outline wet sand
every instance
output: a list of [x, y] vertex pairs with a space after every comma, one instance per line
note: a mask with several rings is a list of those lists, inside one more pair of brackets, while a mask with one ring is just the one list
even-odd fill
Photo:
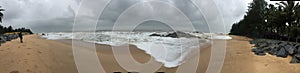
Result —
[[[40, 38], [36, 35], [28, 35], [24, 37], [24, 43], [19, 43], [19, 39], [16, 39], [9, 42], [5, 43], [0, 46], [0, 73], [9, 73], [13, 71], [18, 71], [21, 73], [78, 73], [74, 59], [71, 45], [70, 40], [47, 40]], [[269, 55], [263, 56], [258, 56], [254, 55], [251, 51], [251, 44], [247, 41], [252, 39], [240, 36], [231, 36], [234, 38], [231, 40], [227, 40], [227, 44], [226, 55], [225, 59], [221, 73], [296, 73], [300, 71], [300, 64], [290, 64], [289, 62], [291, 58], [290, 57], [286, 58], [280, 58], [273, 56]], [[128, 72], [120, 66], [115, 59], [110, 45], [96, 45], [97, 54], [100, 61], [104, 69], [107, 73], [111, 73], [116, 71], [126, 73], [124, 72]], [[200, 57], [200, 61], [197, 69], [197, 73], [205, 73], [209, 62], [211, 49], [207, 48], [201, 50]], [[133, 56], [135, 60], [141, 63], [145, 63], [152, 57], [145, 53], [134, 46], [130, 46], [130, 51]], [[167, 73], [172, 73], [176, 72], [177, 68], [168, 68], [162, 67], [157, 71], [161, 71]], [[214, 42], [218, 42], [218, 40], [214, 40]]]

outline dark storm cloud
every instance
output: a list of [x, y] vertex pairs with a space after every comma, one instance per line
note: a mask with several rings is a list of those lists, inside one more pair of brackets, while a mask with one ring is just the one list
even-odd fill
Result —
[[54, 18], [56, 19], [42, 20], [31, 22], [31, 28], [34, 28], [33, 31], [40, 32], [55, 32], [68, 31], [72, 31], [73, 18]]
[[[63, 21], [58, 19], [63, 18], [70, 18], [67, 20], [72, 20], [74, 16], [74, 10], [79, 7], [78, 6], [79, 4], [72, 0], [0, 0], [0, 6], [5, 9], [4, 14], [4, 19], [2, 25], [7, 26], [12, 26], [15, 28], [23, 27], [30, 28], [35, 32], [41, 32], [51, 30], [55, 28], [56, 28], [57, 25], [64, 26], [67, 24], [62, 24], [70, 21]], [[41, 27], [39, 26], [50, 27], [48, 28], [34, 28], [37, 27]], [[63, 29], [56, 29], [59, 30], [65, 30]], [[54, 23], [52, 24], [47, 24], [49, 23]], [[40, 31], [35, 31], [35, 30], [39, 30]]]
[[[14, 27], [26, 27], [31, 29], [36, 32], [51, 32], [68, 31], [72, 30], [75, 14], [77, 13], [81, 0], [1, 0], [0, 5], [7, 10], [4, 13], [5, 15], [3, 24], [6, 26], [11, 25]], [[146, 1], [156, 1], [154, 0], [112, 0], [109, 5], [105, 9], [100, 18], [98, 22], [97, 29], [102, 30], [106, 30], [111, 29], [113, 25], [120, 15], [128, 8], [133, 5], [137, 3], [145, 2], [145, 6], [161, 7], [151, 3], [151, 4]], [[204, 31], [209, 31], [207, 22], [211, 22], [214, 23], [219, 24], [219, 21], [214, 17], [203, 17], [203, 14], [199, 10], [191, 1], [187, 0], [156, 0], [161, 1], [170, 4], [178, 9], [188, 17], [197, 30]], [[214, 0], [216, 6], [217, 5], [220, 12], [223, 16], [221, 17], [224, 19], [224, 23], [228, 31], [233, 23], [239, 21], [244, 15], [247, 8], [248, 4], [251, 0]], [[97, 13], [93, 13], [92, 9], [86, 9], [86, 17], [79, 17], [84, 20], [80, 23], [91, 24], [93, 23], [88, 23], [89, 19], [89, 16], [97, 15]], [[159, 24], [155, 26], [163, 25], [161, 26], [167, 25], [163, 22], [161, 23], [155, 22], [147, 22], [146, 24], [140, 24], [146, 26], [138, 26], [140, 28], [150, 27], [146, 25], [152, 24]], [[176, 9], [165, 9], [164, 13], [173, 14], [175, 19], [180, 19], [174, 11], [172, 11]], [[133, 12], [126, 16], [131, 16], [143, 15], [143, 13], [139, 14], [141, 9], [133, 9], [139, 12]], [[200, 0], [204, 3], [206, 1], [214, 1], [212, 0]], [[82, 25], [82, 28], [88, 28], [89, 26]], [[217, 24], [210, 27], [219, 27]], [[186, 23], [184, 22], [177, 22], [180, 23]], [[223, 30], [218, 32], [224, 32]], [[212, 15], [206, 15], [209, 16], [214, 16]], [[96, 6], [98, 5], [93, 5]], [[205, 11], [208, 12], [210, 11]]]
[[[100, 17], [100, 22], [99, 20], [98, 28], [101, 29], [107, 30], [109, 28], [111, 29], [113, 26], [115, 21], [117, 20], [121, 13], [122, 13], [131, 6], [137, 3], [141, 3], [141, 0], [131, 0], [123, 1], [113, 0], [106, 8], [103, 13]], [[193, 2], [186, 0], [163, 0], [162, 2], [168, 3], [173, 5], [173, 6], [177, 8], [182, 12], [191, 20], [194, 25], [196, 29], [204, 31], [208, 31], [208, 25], [207, 27], [205, 20], [204, 22], [204, 18], [201, 14], [196, 6], [191, 3]], [[175, 12], [171, 12], [175, 9], [165, 9], [164, 12], [166, 12], [171, 11], [170, 14], [174, 14], [174, 17], [176, 17], [176, 16]], [[145, 5], [154, 7], [156, 6], [161, 7], [161, 6], [153, 4], [154, 3], [150, 4], [146, 2], [145, 1]], [[132, 16], [139, 16], [137, 11], [132, 13]], [[160, 23], [153, 22], [153, 24], [158, 24]], [[142, 27], [142, 26], [139, 28], [144, 28], [148, 26], [146, 26]], [[145, 14], [154, 14], [150, 12], [148, 13]], [[152, 22], [147, 22], [148, 24]], [[160, 24], [163, 25], [167, 25], [165, 24]], [[140, 9], [135, 9], [138, 10]], [[144, 15], [139, 15], [142, 16]], [[104, 26], [106, 27], [103, 27]]]

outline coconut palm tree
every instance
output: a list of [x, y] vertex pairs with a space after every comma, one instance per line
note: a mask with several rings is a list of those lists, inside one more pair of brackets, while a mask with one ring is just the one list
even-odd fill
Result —
[[285, 2], [281, 1], [283, 2], [277, 3], [275, 4], [279, 5], [279, 10], [281, 10], [281, 15], [283, 16], [282, 19], [287, 23], [286, 26], [287, 27], [283, 27], [281, 28], [286, 28], [287, 30], [286, 32], [288, 36], [288, 40], [289, 40], [291, 36], [295, 36], [292, 32], [292, 28], [298, 24], [297, 20], [299, 20], [299, 17], [297, 15], [296, 10], [297, 12], [300, 7], [299, 3], [296, 3], [295, 5], [295, 1], [289, 1]]
[[1, 8], [1, 5], [0, 8], [0, 21], [2, 24], [3, 13], [1, 12], [5, 10]]

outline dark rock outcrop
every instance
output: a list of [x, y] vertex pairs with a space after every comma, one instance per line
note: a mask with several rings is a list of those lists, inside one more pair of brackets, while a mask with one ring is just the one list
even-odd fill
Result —
[[251, 45], [252, 44], [255, 44], [253, 49], [251, 51], [255, 54], [259, 56], [263, 56], [267, 53], [275, 56], [285, 58], [289, 56], [292, 56], [292, 61], [291, 59], [290, 63], [300, 63], [300, 43], [293, 42], [281, 41], [276, 40], [260, 39], [257, 39], [249, 41]]
[[162, 36], [164, 35], [153, 33], [155, 34], [148, 35], [151, 36]]
[[10, 41], [14, 39], [18, 38], [18, 35], [14, 34], [0, 34], [0, 46], [1, 44], [2, 43], [6, 43], [4, 42]]
[[182, 37], [189, 38], [198, 37], [187, 33], [186, 33], [179, 31], [175, 31], [177, 32], [171, 32], [167, 34], [163, 35], [164, 34], [159, 34], [155, 33], [148, 36], [154, 36], [167, 37], [177, 38]]
[[288, 55], [287, 51], [283, 48], [282, 48], [277, 52], [276, 56], [279, 57], [286, 58]]

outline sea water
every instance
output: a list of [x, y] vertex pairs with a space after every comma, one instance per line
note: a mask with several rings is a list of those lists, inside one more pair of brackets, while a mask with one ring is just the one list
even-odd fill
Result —
[[45, 38], [50, 40], [69, 39], [73, 39], [96, 43], [99, 44], [105, 44], [113, 46], [120, 46], [126, 44], [130, 44], [134, 45], [140, 49], [145, 51], [146, 53], [150, 55], [157, 61], [163, 63], [165, 67], [171, 68], [172, 67], [176, 67], [180, 65], [193, 56], [199, 52], [194, 52], [202, 48], [207, 48], [210, 44], [211, 46], [211, 39], [220, 39], [224, 40], [231, 39], [231, 37], [223, 35], [219, 35], [211, 33], [205, 33], [185, 32], [185, 33], [196, 36], [197, 37], [188, 38], [184, 37], [174, 38], [170, 37], [154, 36], [149, 36], [154, 33], [157, 34], [166, 35], [172, 32], [94, 32], [96, 33], [88, 32], [79, 32], [71, 33], [60, 32], [56, 33], [46, 33], [45, 35], [41, 35], [42, 38]]

